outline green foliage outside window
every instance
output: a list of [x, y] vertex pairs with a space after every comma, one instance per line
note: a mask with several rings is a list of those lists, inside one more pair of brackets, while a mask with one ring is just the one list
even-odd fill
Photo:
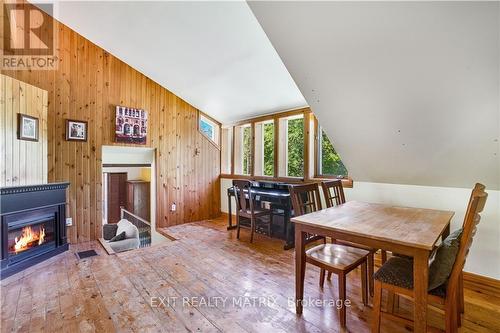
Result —
[[287, 175], [291, 177], [303, 177], [304, 173], [304, 118], [299, 118], [297, 119], [290, 119], [288, 122], [288, 166]]
[[242, 173], [247, 175], [250, 174], [251, 160], [251, 127], [248, 126], [243, 128], [243, 168]]
[[340, 158], [340, 157], [336, 152], [330, 140], [324, 131], [322, 129], [321, 144], [321, 170], [323, 175], [347, 176], [347, 170]]
[[274, 176], [274, 123], [266, 123], [263, 125], [264, 139], [264, 176]]
[[[304, 118], [288, 119], [288, 140], [287, 144], [288, 154], [287, 176], [292, 177], [304, 177], [304, 142], [305, 138], [304, 131]], [[340, 157], [334, 148], [332, 143], [325, 132], [321, 130], [320, 144], [321, 154], [319, 163], [321, 163], [320, 175], [332, 176], [347, 176], [348, 172]], [[262, 124], [263, 128], [263, 175], [268, 176], [274, 176], [275, 153], [274, 148], [274, 137], [275, 133], [274, 122]], [[243, 165], [242, 174], [248, 175], [251, 173], [252, 153], [252, 134], [250, 125], [242, 128], [243, 139], [242, 146], [242, 163]]]

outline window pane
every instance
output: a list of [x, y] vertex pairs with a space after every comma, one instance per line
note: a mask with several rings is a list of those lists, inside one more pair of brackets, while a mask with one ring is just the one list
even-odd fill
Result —
[[219, 125], [202, 114], [200, 114], [199, 121], [199, 131], [204, 135], [210, 140], [214, 142], [217, 145], [219, 145], [220, 127]]
[[214, 126], [203, 118], [200, 118], [200, 129], [202, 133], [212, 140], [214, 140]]
[[304, 130], [303, 117], [299, 118], [288, 119], [288, 124], [287, 135], [288, 133], [287, 148], [288, 155], [287, 162], [287, 176], [292, 177], [303, 177], [304, 173]]
[[251, 125], [247, 124], [234, 127], [234, 174], [239, 175], [249, 175], [251, 170], [252, 146], [252, 130]]
[[232, 154], [232, 136], [233, 131], [232, 127], [228, 128], [223, 128], [222, 131], [222, 145], [221, 150], [222, 168], [221, 172], [225, 174], [230, 174], [231, 172]]
[[242, 144], [243, 144], [242, 151], [243, 155], [242, 157], [243, 167], [242, 173], [245, 175], [249, 175], [251, 172], [251, 128], [252, 127], [248, 126], [243, 128], [243, 137]]
[[270, 123], [265, 123], [263, 127], [263, 133], [264, 153], [263, 164], [264, 162], [263, 172], [265, 176], [274, 176], [274, 123], [272, 122]]
[[255, 123], [254, 132], [255, 142], [254, 140], [255, 147], [254, 151], [255, 156], [253, 161], [254, 165], [254, 176], [274, 176], [274, 120]]
[[321, 139], [320, 137], [321, 145], [321, 152], [320, 156], [321, 160], [321, 175], [347, 176], [347, 170], [340, 158], [340, 157], [336, 152], [330, 140], [325, 132], [321, 129]]

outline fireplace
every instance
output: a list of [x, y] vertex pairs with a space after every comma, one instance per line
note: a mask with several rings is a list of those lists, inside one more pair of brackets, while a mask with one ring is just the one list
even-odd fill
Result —
[[1, 243], [2, 256], [1, 261], [1, 279], [37, 263], [68, 249], [65, 226], [65, 215], [66, 189], [69, 183], [53, 183], [55, 184], [1, 188]]
[[56, 231], [55, 224], [55, 219], [51, 215], [40, 219], [25, 221], [17, 221], [8, 225], [8, 256], [9, 262], [13, 263], [21, 261], [25, 258], [36, 255], [38, 253], [46, 252], [55, 248], [55, 235]]

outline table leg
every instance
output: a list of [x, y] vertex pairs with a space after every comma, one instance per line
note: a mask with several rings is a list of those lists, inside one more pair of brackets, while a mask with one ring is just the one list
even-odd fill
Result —
[[414, 332], [419, 333], [426, 332], [427, 326], [427, 317], [428, 273], [428, 265], [429, 251], [422, 250], [417, 252], [414, 257], [413, 269], [414, 279]]
[[300, 226], [296, 226], [295, 231], [295, 249], [296, 265], [295, 263], [296, 277], [296, 312], [298, 315], [302, 314], [303, 306], [302, 304], [304, 288], [305, 270], [306, 263], [305, 258], [305, 238], [306, 234], [301, 230]]

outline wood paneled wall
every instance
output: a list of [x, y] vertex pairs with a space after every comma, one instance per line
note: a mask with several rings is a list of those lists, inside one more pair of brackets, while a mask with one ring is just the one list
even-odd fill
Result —
[[[0, 174], [0, 186], [10, 186], [36, 184], [47, 183], [47, 114], [48, 95], [47, 91], [0, 74], [0, 156], [2, 168]], [[18, 113], [38, 118], [38, 142], [18, 140]]]
[[[214, 217], [220, 214], [220, 151], [197, 131], [197, 118], [198, 110], [131, 67], [92, 43], [61, 23], [56, 22], [55, 28], [58, 33], [59, 65], [57, 70], [19, 71], [1, 71], [4, 74], [48, 91], [48, 182], [70, 181], [68, 215], [73, 218], [73, 226], [68, 228], [68, 234], [72, 243], [96, 239], [101, 235], [102, 206], [101, 145], [127, 145], [114, 143], [114, 117], [116, 104], [147, 110], [149, 119], [147, 145], [156, 149], [156, 166], [157, 200], [156, 223], [159, 228]], [[88, 142], [65, 141], [65, 122], [66, 118], [88, 121]], [[178, 206], [175, 212], [169, 211], [173, 201]]]

